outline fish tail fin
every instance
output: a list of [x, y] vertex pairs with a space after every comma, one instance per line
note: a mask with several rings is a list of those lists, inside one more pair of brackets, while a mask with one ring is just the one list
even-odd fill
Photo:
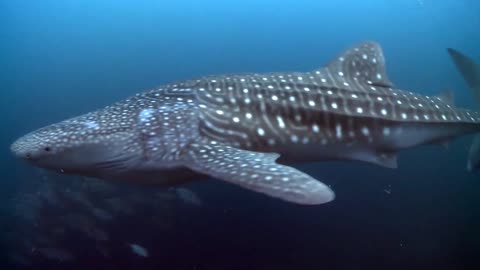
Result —
[[[480, 106], [480, 66], [471, 59], [471, 58], [456, 50], [449, 47], [447, 50], [452, 60], [465, 81], [469, 87], [471, 92], [475, 99], [478, 106]], [[480, 135], [476, 135], [469, 149], [467, 167], [468, 171], [473, 171], [480, 167]]]

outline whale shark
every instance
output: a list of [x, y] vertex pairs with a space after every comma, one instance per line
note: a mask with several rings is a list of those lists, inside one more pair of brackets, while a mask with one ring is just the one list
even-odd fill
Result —
[[[469, 87], [477, 105], [480, 106], [480, 66], [472, 59], [459, 51], [452, 48], [446, 48], [452, 60], [460, 73]], [[469, 150], [467, 166], [468, 170], [472, 171], [476, 170], [480, 168], [480, 134], [473, 137], [473, 141]]]
[[360, 161], [396, 169], [398, 151], [426, 144], [440, 144], [462, 135], [480, 132], [480, 113], [455, 107], [447, 96], [426, 96], [397, 88], [388, 78], [382, 49], [378, 43], [368, 40], [345, 51], [325, 66], [306, 72], [282, 72], [262, 74], [256, 73], [210, 76], [173, 83], [142, 93], [96, 111], [41, 128], [21, 137], [11, 145], [12, 153], [36, 166], [65, 173], [89, 176], [110, 180], [156, 183], [160, 185], [174, 185], [200, 177], [209, 177], [293, 203], [312, 205], [330, 202], [336, 197], [328, 185], [293, 167], [295, 163], [329, 160]]

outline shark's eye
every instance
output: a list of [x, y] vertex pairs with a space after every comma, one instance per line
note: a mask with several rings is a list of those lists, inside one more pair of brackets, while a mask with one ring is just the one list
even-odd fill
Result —
[[44, 149], [46, 152], [50, 152], [51, 150], [51, 148], [50, 147], [45, 147]]

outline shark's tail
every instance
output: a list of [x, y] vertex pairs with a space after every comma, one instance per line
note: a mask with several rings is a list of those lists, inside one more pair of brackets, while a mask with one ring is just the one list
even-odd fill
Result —
[[[467, 56], [452, 48], [448, 48], [447, 50], [451, 58], [459, 71], [471, 90], [472, 94], [475, 98], [477, 104], [480, 108], [480, 66]], [[473, 171], [480, 168], [480, 135], [476, 135], [470, 148], [469, 153], [467, 167], [469, 171]]]

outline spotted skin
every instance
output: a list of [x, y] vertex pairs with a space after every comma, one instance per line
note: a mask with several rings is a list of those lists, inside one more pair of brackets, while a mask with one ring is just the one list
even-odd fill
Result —
[[12, 146], [12, 151], [18, 156], [26, 158], [38, 166], [76, 174], [91, 175], [108, 179], [129, 179], [137, 181], [148, 179], [171, 183], [190, 179], [193, 174], [206, 175], [287, 201], [303, 204], [320, 204], [334, 200], [334, 193], [327, 185], [287, 165], [295, 162], [340, 159], [365, 161], [387, 167], [396, 167], [396, 152], [402, 149], [424, 144], [436, 143], [480, 130], [480, 113], [456, 108], [445, 98], [424, 96], [395, 88], [387, 77], [383, 53], [379, 45], [373, 42], [366, 42], [348, 50], [325, 67], [311, 72], [295, 72], [214, 76], [172, 84], [136, 96], [98, 111], [43, 128], [19, 139]]

